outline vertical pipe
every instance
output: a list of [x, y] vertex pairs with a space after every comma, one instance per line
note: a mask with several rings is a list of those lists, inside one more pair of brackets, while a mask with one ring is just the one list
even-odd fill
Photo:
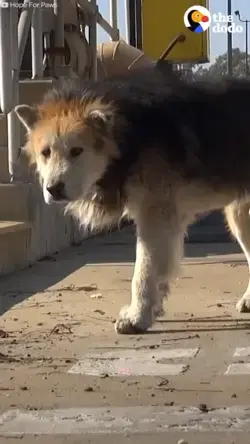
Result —
[[[12, 74], [11, 78], [12, 82], [13, 99], [12, 108], [17, 104], [19, 103], [19, 65], [18, 42], [18, 9], [12, 7], [10, 10], [11, 17], [10, 15], [11, 37], [11, 53], [10, 51], [11, 59]], [[8, 162], [9, 172], [11, 180], [15, 179], [15, 167], [19, 156], [20, 150], [20, 122], [15, 113], [12, 109], [7, 116], [8, 140]]]
[[[55, 27], [55, 46], [60, 48], [64, 48], [64, 4], [63, 0], [54, 0], [54, 5]], [[64, 66], [64, 56], [60, 55], [55, 57], [55, 68]]]
[[247, 78], [249, 74], [248, 57], [248, 20], [245, 21], [246, 25], [246, 41], [245, 46], [246, 44], [245, 54], [246, 72], [246, 76]]
[[[227, 31], [227, 70], [228, 76], [230, 76], [231, 77], [233, 73], [232, 66], [232, 32]], [[230, 16], [232, 15], [232, 0], [228, 0], [227, 5], [227, 15]], [[228, 23], [228, 28], [230, 25], [230, 23]]]
[[11, 52], [11, 36], [10, 19], [11, 8], [0, 8], [0, 103], [1, 109], [3, 113], [7, 113], [11, 110], [13, 97], [12, 93], [11, 62], [10, 58]]
[[142, 49], [142, 17], [141, 4], [141, 0], [135, 0], [136, 21], [136, 46], [138, 49]]
[[[116, 34], [116, 38], [115, 41], [118, 40], [119, 40], [118, 23], [117, 3], [117, 0], [110, 0], [110, 23]], [[111, 38], [113, 37], [110, 37], [111, 41], [113, 41], [115, 40]]]
[[43, 38], [43, 48], [44, 46], [45, 54], [43, 60], [43, 68], [46, 69], [46, 63], [50, 71], [51, 69], [52, 71], [51, 67], [51, 63], [50, 58], [48, 58], [46, 54], [46, 50], [50, 47], [50, 34], [48, 33], [44, 33]]
[[41, 0], [36, 1], [40, 4], [34, 8], [31, 25], [31, 39], [32, 61], [32, 79], [43, 77], [43, 32], [42, 15]]
[[91, 54], [91, 62], [90, 73], [90, 77], [93, 81], [97, 79], [97, 0], [90, 0], [93, 8], [96, 12], [95, 14], [91, 15], [90, 19], [89, 28], [89, 43]]
[[32, 19], [33, 8], [32, 3], [28, 0], [24, 0], [23, 5], [23, 7], [19, 18], [18, 25], [18, 42], [19, 64], [19, 70], [21, 67], [22, 61], [25, 48], [30, 28], [31, 19]]
[[130, 39], [129, 44], [135, 47], [136, 47], [136, 15], [135, 4], [135, 0], [128, 0], [129, 2], [129, 23], [130, 35]]
[[129, 0], [124, 0], [124, 8], [125, 26], [125, 39], [128, 44], [129, 44], [130, 40], [130, 22], [129, 5]]

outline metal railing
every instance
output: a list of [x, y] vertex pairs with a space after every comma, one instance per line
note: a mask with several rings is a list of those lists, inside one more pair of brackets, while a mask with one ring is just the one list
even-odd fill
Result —
[[[44, 73], [43, 46], [43, 25], [42, 8], [37, 6], [42, 0], [36, 0], [34, 8], [29, 0], [24, 0], [22, 9], [19, 18], [18, 13], [19, 8], [14, 6], [13, 0], [5, 0], [5, 6], [8, 2], [8, 7], [0, 7], [0, 105], [2, 113], [7, 115], [8, 137], [8, 148], [9, 170], [11, 180], [15, 180], [16, 174], [16, 166], [19, 158], [21, 141], [20, 138], [20, 124], [13, 110], [15, 106], [19, 103], [19, 75], [25, 49], [30, 29], [31, 31], [32, 79], [42, 78]], [[112, 41], [119, 41], [119, 36], [117, 10], [117, 0], [110, 0], [110, 23], [105, 19], [99, 11], [97, 0], [77, 0], [78, 6], [88, 15], [89, 19], [87, 24], [89, 28], [88, 40], [91, 54], [91, 67], [90, 74], [91, 78], [96, 79], [97, 71], [97, 24], [104, 29]], [[62, 0], [52, 0], [55, 19], [55, 26], [54, 30], [55, 38], [55, 47], [64, 48], [64, 8], [65, 6]], [[59, 68], [64, 68], [64, 57], [61, 55], [56, 55], [55, 65]]]

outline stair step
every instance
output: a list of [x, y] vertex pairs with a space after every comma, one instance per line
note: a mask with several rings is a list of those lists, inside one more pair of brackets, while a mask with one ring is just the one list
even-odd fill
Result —
[[5, 234], [7, 233], [11, 233], [20, 231], [25, 230], [31, 226], [28, 222], [20, 221], [0, 221], [0, 236]]
[[32, 212], [31, 203], [31, 196], [32, 184], [15, 183], [11, 183], [5, 184], [0, 183], [0, 203], [1, 201], [0, 210], [0, 220], [14, 220], [27, 221], [31, 220], [31, 210]]
[[20, 263], [24, 268], [27, 264], [27, 251], [31, 234], [31, 226], [28, 222], [16, 221], [0, 221], [0, 274], [3, 275], [10, 273], [20, 268]]

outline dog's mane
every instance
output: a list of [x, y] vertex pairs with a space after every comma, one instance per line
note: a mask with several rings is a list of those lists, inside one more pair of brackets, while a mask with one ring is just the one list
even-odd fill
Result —
[[[169, 126], [168, 137], [170, 139], [173, 132], [174, 119], [172, 123], [166, 121], [162, 111], [162, 107], [164, 103], [164, 98], [174, 90], [179, 81], [175, 75], [171, 76], [164, 76], [155, 69], [146, 69], [146, 70], [129, 73], [105, 79], [101, 82], [87, 81], [79, 77], [59, 81], [52, 90], [47, 93], [44, 99], [43, 105], [53, 102], [70, 102], [72, 101], [79, 102], [79, 106], [85, 106], [89, 103], [100, 102], [104, 104], [113, 104], [115, 112], [115, 119], [114, 123], [113, 136], [120, 152], [120, 157], [112, 162], [101, 181], [103, 187], [104, 185], [115, 177], [115, 182], [122, 188], [124, 177], [146, 147], [156, 143], [155, 134], [159, 140], [163, 137], [162, 130], [166, 131], [166, 126]], [[179, 150], [175, 150], [175, 154], [180, 153], [181, 145], [180, 143]], [[179, 142], [174, 134], [175, 144]], [[120, 125], [121, 120], [124, 123]]]
[[[242, 79], [223, 79], [219, 81], [209, 81], [189, 82], [170, 76], [166, 78], [155, 71], [151, 70], [111, 77], [99, 82], [87, 82], [80, 78], [70, 79], [60, 82], [45, 98], [44, 103], [54, 101], [79, 101], [79, 106], [101, 100], [105, 104], [111, 104], [114, 108], [114, 123], [113, 136], [120, 152], [120, 158], [112, 163], [102, 179], [103, 184], [115, 181], [122, 189], [124, 180], [135, 163], [148, 149], [156, 151], [168, 165], [186, 178], [212, 180], [218, 185], [221, 179], [224, 183], [231, 181], [232, 175], [237, 183], [242, 183], [243, 178], [242, 171], [232, 172], [232, 168], [237, 162], [237, 137], [242, 137], [242, 146], [244, 145], [244, 156], [250, 160], [250, 152], [246, 147], [245, 141], [248, 136], [247, 130], [249, 118], [250, 82]], [[225, 160], [230, 160], [231, 169], [227, 167]], [[120, 125], [121, 120], [126, 122], [125, 127]], [[246, 181], [249, 175], [244, 171]]]

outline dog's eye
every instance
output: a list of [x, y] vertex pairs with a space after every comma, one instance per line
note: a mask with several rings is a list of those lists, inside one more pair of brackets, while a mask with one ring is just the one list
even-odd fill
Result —
[[44, 148], [41, 152], [42, 156], [45, 158], [49, 158], [51, 154], [51, 149], [48, 147]]
[[70, 151], [70, 156], [72, 157], [76, 157], [80, 156], [83, 151], [83, 148], [79, 147], [73, 147]]

